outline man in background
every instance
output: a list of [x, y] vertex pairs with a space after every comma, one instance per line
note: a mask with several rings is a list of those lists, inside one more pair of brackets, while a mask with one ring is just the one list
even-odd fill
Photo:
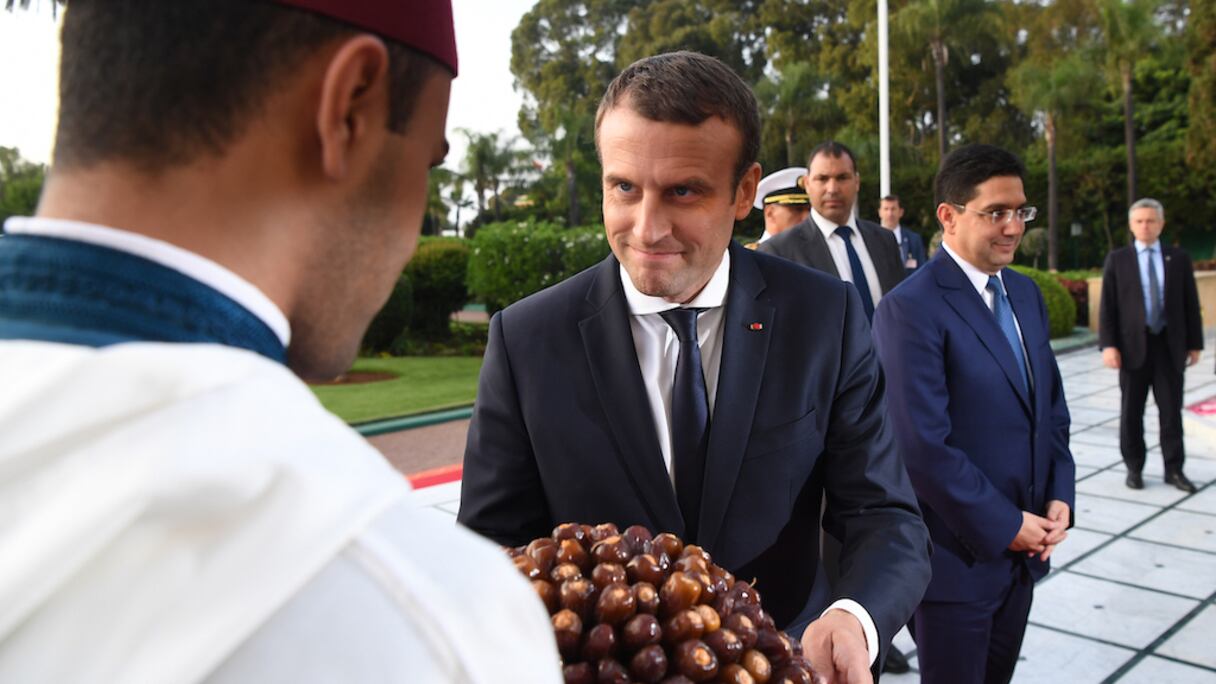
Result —
[[860, 178], [853, 153], [841, 143], [830, 141], [819, 145], [810, 152], [808, 173], [803, 182], [813, 208], [808, 219], [758, 247], [759, 251], [776, 255], [827, 273], [854, 284], [859, 293], [867, 318], [871, 318], [880, 299], [904, 278], [905, 272], [898, 248], [890, 234], [878, 225], [856, 218], [854, 209], [860, 186]]
[[0, 248], [0, 434], [0, 488], [8, 515], [0, 527], [0, 682], [124, 681], [151, 682], [558, 681], [557, 655], [545, 610], [498, 549], [411, 505], [408, 485], [359, 435], [323, 409], [300, 378], [330, 378], [348, 369], [367, 326], [415, 249], [425, 206], [428, 169], [444, 159], [446, 113], [457, 62], [449, 2], [414, 1], [72, 0], [63, 19], [59, 123], [53, 165], [35, 217], [8, 220]]
[[762, 210], [765, 224], [765, 231], [758, 241], [747, 243], [747, 248], [754, 249], [759, 244], [805, 220], [810, 210], [810, 203], [802, 183], [807, 171], [804, 167], [788, 167], [762, 178], [758, 185], [757, 196], [754, 207]]
[[883, 300], [874, 319], [873, 335], [886, 376], [888, 404], [898, 443], [934, 542], [932, 581], [909, 626], [916, 641], [921, 679], [925, 684], [1011, 681], [1032, 602], [1034, 582], [1046, 574], [1053, 549], [1065, 538], [1074, 505], [1075, 466], [1068, 447], [1069, 417], [1058, 367], [1049, 345], [1048, 312], [1035, 282], [1009, 268], [1034, 209], [1026, 204], [1021, 160], [1004, 150], [984, 144], [957, 148], [944, 159], [934, 182], [938, 219], [944, 230], [942, 252]]
[[925, 264], [927, 259], [923, 240], [921, 236], [913, 231], [903, 228], [900, 222], [904, 214], [899, 197], [895, 195], [888, 195], [881, 198], [879, 210], [880, 224], [893, 234], [900, 250], [900, 257], [908, 275]]
[[1197, 489], [1184, 473], [1185, 452], [1183, 440], [1182, 411], [1185, 369], [1198, 361], [1204, 342], [1200, 308], [1192, 263], [1185, 250], [1162, 244], [1159, 239], [1165, 224], [1163, 204], [1146, 197], [1135, 202], [1128, 211], [1129, 228], [1134, 238], [1133, 244], [1110, 252], [1104, 267], [1099, 319], [1099, 340], [1105, 365], [1119, 370], [1121, 393], [1120, 448], [1127, 471], [1126, 486], [1142, 490], [1146, 451], [1143, 428], [1145, 403], [1150, 386], [1158, 409], [1165, 482], [1191, 494]]

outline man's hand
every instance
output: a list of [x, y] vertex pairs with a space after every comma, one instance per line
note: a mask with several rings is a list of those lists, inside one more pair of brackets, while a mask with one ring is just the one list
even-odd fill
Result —
[[869, 684], [873, 681], [869, 666], [869, 655], [863, 629], [859, 620], [847, 611], [833, 609], [808, 625], [801, 639], [804, 655], [810, 662], [820, 682], [828, 684]]
[[1024, 511], [1022, 511], [1023, 520], [1021, 528], [1017, 535], [1008, 548], [1016, 552], [1024, 552], [1031, 556], [1042, 553], [1047, 550], [1049, 537], [1059, 528], [1067, 526], [1067, 519], [1062, 523]]
[[1186, 366], [1190, 366], [1195, 365], [1199, 361], [1201, 354], [1201, 350], [1189, 350], [1188, 352]]
[[1067, 503], [1057, 500], [1053, 500], [1048, 503], [1046, 514], [1048, 519], [1058, 524], [1057, 529], [1050, 533], [1045, 540], [1047, 547], [1040, 555], [1040, 560], [1047, 561], [1058, 544], [1067, 538], [1067, 531], [1070, 515], [1070, 509]]
[[1104, 365], [1110, 368], [1117, 369], [1121, 369], [1121, 353], [1116, 347], [1107, 347], [1102, 350], [1102, 358]]

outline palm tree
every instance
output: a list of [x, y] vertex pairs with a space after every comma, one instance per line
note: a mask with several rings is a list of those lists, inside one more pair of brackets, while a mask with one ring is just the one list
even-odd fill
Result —
[[1058, 270], [1058, 182], [1056, 158], [1060, 120], [1093, 100], [1100, 84], [1099, 76], [1083, 53], [1071, 52], [1064, 58], [1045, 63], [1029, 60], [1022, 63], [1009, 74], [1009, 83], [1015, 104], [1029, 115], [1042, 117], [1048, 160], [1048, 211], [1047, 244], [1048, 270]]
[[934, 67], [936, 99], [939, 158], [944, 158], [947, 151], [948, 131], [946, 105], [945, 67], [948, 61], [951, 44], [957, 49], [964, 47], [966, 37], [973, 35], [981, 29], [984, 21], [994, 20], [995, 12], [993, 6], [985, 0], [914, 0], [892, 16], [891, 25], [907, 37], [911, 45], [927, 45]]
[[[819, 75], [809, 63], [800, 62], [789, 65], [773, 78], [761, 81], [756, 88], [757, 97], [769, 121], [780, 127], [786, 150], [786, 165], [791, 166], [806, 162], [798, 158], [799, 133], [809, 129], [825, 135], [844, 121], [840, 107], [827, 96], [832, 83]], [[805, 139], [812, 139], [809, 134]]]
[[1160, 0], [1098, 0], [1098, 8], [1104, 41], [1103, 45], [1108, 72], [1120, 82], [1123, 99], [1125, 144], [1127, 159], [1127, 199], [1129, 207], [1136, 199], [1136, 178], [1133, 80], [1135, 64], [1139, 57], [1152, 49], [1159, 38], [1160, 30], [1153, 19]]
[[593, 136], [593, 117], [566, 106], [559, 106], [556, 111], [558, 127], [555, 133], [545, 137], [543, 144], [553, 162], [562, 164], [568, 201], [567, 225], [572, 228], [581, 224], [581, 208], [578, 195], [577, 166]]
[[466, 179], [462, 174], [452, 173], [450, 179], [448, 200], [455, 209], [454, 222], [454, 227], [458, 235], [462, 235], [461, 230], [460, 218], [461, 210], [473, 206], [473, 202], [469, 199], [465, 193]]
[[465, 160], [466, 173], [473, 181], [480, 216], [485, 210], [485, 192], [490, 191], [493, 198], [493, 206], [496, 221], [501, 219], [501, 210], [499, 192], [501, 176], [511, 169], [517, 155], [513, 150], [513, 139], [501, 140], [499, 132], [483, 134], [461, 129], [468, 142]]

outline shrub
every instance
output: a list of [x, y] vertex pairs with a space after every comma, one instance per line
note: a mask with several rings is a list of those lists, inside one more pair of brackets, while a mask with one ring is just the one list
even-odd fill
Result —
[[404, 340], [406, 329], [410, 323], [413, 311], [413, 291], [409, 277], [403, 274], [398, 279], [387, 302], [373, 319], [366, 332], [362, 341], [363, 350], [369, 353], [390, 352]]
[[466, 281], [470, 249], [466, 241], [454, 238], [423, 237], [413, 258], [405, 269], [413, 290], [413, 316], [409, 326], [412, 336], [427, 339], [437, 339], [450, 337], [450, 318], [452, 313], [464, 307], [468, 300]]
[[602, 228], [594, 227], [566, 229], [557, 224], [530, 220], [525, 222], [490, 224], [481, 228], [472, 241], [468, 269], [468, 288], [475, 298], [485, 303], [487, 310], [491, 314], [518, 300], [556, 283], [603, 259], [610, 252]]
[[1014, 270], [1031, 278], [1039, 288], [1045, 301], [1049, 319], [1050, 337], [1054, 339], [1071, 334], [1076, 321], [1076, 304], [1066, 288], [1053, 275], [1043, 271], [1022, 266], [1012, 266]]

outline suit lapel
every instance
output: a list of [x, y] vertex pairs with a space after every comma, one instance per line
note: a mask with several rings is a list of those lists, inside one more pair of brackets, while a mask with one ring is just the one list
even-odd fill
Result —
[[683, 520], [657, 440], [653, 417], [640, 370], [629, 321], [630, 315], [619, 277], [619, 263], [610, 256], [600, 266], [587, 298], [595, 311], [578, 323], [596, 391], [618, 446], [617, 454], [643, 505], [650, 514], [658, 530], [683, 531]]
[[820, 227], [815, 223], [813, 219], [808, 217], [801, 225], [803, 229], [797, 233], [803, 244], [803, 251], [811, 268], [828, 273], [839, 279], [840, 275]]
[[985, 348], [1002, 370], [1028, 414], [1032, 414], [1028, 396], [1017, 367], [1013, 351], [993, 315], [962, 270], [949, 255], [944, 253], [933, 261], [938, 285], [944, 290], [943, 297], [959, 316], [976, 334]]
[[703, 546], [712, 552], [729, 504], [750, 434], [765, 369], [775, 309], [767, 300], [757, 299], [765, 287], [765, 282], [753, 255], [732, 243], [730, 281], [723, 324], [723, 346], [716, 399], [707, 452], [698, 539]]
[[885, 294], [895, 287], [903, 275], [902, 271], [903, 267], [901, 261], [898, 272], [887, 267], [890, 263], [887, 257], [893, 253], [889, 250], [894, 249], [894, 254], [898, 259], [899, 245], [891, 234], [881, 227], [871, 228], [872, 224], [868, 224], [858, 219], [857, 225], [878, 277], [881, 293]]

